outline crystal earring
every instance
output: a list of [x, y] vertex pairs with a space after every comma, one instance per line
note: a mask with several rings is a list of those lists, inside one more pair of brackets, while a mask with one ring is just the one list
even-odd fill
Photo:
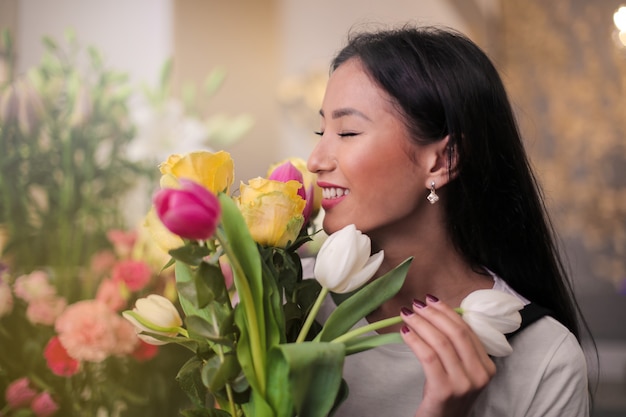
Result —
[[435, 204], [439, 199], [439, 197], [436, 193], [435, 186], [435, 181], [431, 182], [431, 189], [430, 193], [427, 198], [428, 200], [431, 204]]

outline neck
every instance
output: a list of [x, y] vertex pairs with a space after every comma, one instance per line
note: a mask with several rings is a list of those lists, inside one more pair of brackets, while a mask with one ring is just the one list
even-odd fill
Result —
[[396, 295], [381, 306], [367, 318], [371, 321], [396, 316], [402, 306], [410, 307], [414, 299], [424, 301], [427, 294], [431, 294], [452, 307], [457, 307], [465, 296], [478, 289], [493, 287], [493, 279], [484, 271], [475, 271], [457, 251], [443, 230], [431, 230], [435, 227], [429, 226], [427, 230], [416, 232], [389, 233], [387, 239], [376, 233], [372, 234], [375, 248], [385, 250], [385, 259], [378, 273], [379, 276], [391, 270], [409, 257], [413, 257], [404, 285]]

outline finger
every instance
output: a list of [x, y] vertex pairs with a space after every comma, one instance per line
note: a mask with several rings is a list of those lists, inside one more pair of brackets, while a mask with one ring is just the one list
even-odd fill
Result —
[[[427, 296], [426, 301], [427, 308], [417, 308], [416, 311], [426, 318], [443, 333], [447, 336], [454, 346], [457, 353], [464, 365], [465, 370], [474, 383], [481, 385], [489, 381], [495, 373], [495, 364], [487, 354], [483, 344], [475, 333], [456, 311], [443, 302], [432, 296]], [[417, 307], [424, 304], [416, 303]]]
[[448, 375], [446, 370], [442, 363], [436, 350], [428, 343], [424, 339], [421, 335], [424, 326], [430, 326], [425, 319], [418, 316], [411, 310], [407, 308], [402, 308], [401, 312], [401, 316], [405, 324], [401, 327], [401, 335], [404, 341], [411, 349], [421, 363], [428, 380], [438, 385], [447, 383]]

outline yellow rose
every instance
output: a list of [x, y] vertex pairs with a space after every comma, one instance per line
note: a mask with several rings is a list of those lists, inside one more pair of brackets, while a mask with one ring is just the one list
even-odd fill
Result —
[[281, 165], [288, 161], [303, 175], [304, 188], [307, 196], [307, 200], [313, 197], [312, 208], [310, 215], [311, 220], [315, 218], [319, 212], [321, 207], [322, 193], [322, 189], [317, 184], [317, 175], [311, 172], [307, 169], [306, 162], [304, 159], [297, 157], [291, 157], [270, 166], [267, 175], [269, 177], [276, 167]]
[[249, 181], [247, 185], [242, 183], [240, 187], [240, 195], [237, 201], [239, 207], [254, 240], [261, 245], [284, 248], [290, 242], [294, 242], [302, 227], [304, 220], [303, 212], [306, 202], [297, 194], [301, 184], [297, 181], [280, 182], [261, 178], [256, 178]]
[[179, 188], [178, 179], [183, 178], [189, 179], [202, 185], [214, 193], [222, 192], [229, 193], [229, 189], [234, 181], [234, 162], [229, 153], [224, 151], [213, 152], [203, 151], [197, 151], [182, 155], [172, 155], [158, 167], [163, 175], [160, 182], [162, 188]]

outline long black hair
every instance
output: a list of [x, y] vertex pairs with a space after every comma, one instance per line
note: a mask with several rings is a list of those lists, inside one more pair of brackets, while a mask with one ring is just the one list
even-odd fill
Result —
[[551, 310], [554, 317], [569, 329], [579, 340], [581, 331], [577, 305], [556, 241], [554, 230], [547, 213], [539, 186], [529, 163], [506, 91], [498, 72], [486, 54], [466, 36], [451, 29], [407, 26], [396, 29], [351, 34], [348, 43], [332, 61], [331, 71], [350, 59], [358, 59], [373, 81], [389, 94], [416, 143], [425, 144], [439, 141], [449, 136], [450, 158], [455, 158], [455, 171], [439, 204], [444, 204], [450, 234], [457, 249], [476, 270], [483, 266], [496, 273], [521, 295]]

